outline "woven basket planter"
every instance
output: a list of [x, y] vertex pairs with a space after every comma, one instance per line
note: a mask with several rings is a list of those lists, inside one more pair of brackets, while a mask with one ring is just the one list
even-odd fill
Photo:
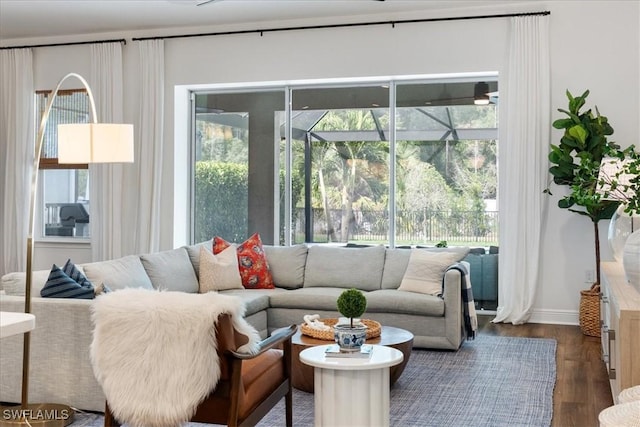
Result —
[[579, 321], [580, 327], [584, 335], [596, 337], [601, 337], [600, 320], [600, 288], [599, 284], [594, 284], [590, 289], [581, 291], [581, 294], [579, 310]]

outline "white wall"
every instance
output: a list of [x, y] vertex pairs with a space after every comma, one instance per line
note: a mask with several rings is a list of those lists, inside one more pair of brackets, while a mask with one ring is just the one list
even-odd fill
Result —
[[[624, 147], [638, 143], [640, 110], [639, 104], [640, 78], [640, 2], [615, 1], [611, 2], [598, 1], [594, 2], [550, 2], [551, 18], [551, 49], [552, 67], [551, 82], [553, 114], [554, 119], [562, 116], [556, 109], [568, 105], [564, 92], [567, 88], [573, 93], [581, 93], [587, 88], [591, 92], [588, 98], [589, 105], [597, 105], [600, 112], [608, 118], [615, 131], [611, 139]], [[595, 252], [593, 226], [589, 220], [563, 209], [557, 208], [557, 201], [562, 192], [556, 191], [550, 202], [543, 244], [544, 248], [540, 289], [535, 307], [537, 311], [533, 318], [550, 317], [560, 321], [574, 319], [579, 301], [579, 291], [589, 286], [585, 281], [585, 270], [595, 270]], [[612, 260], [611, 253], [606, 242], [608, 221], [601, 221], [600, 228], [602, 260]], [[551, 141], [559, 141], [562, 132], [553, 129]]]
[[[210, 37], [165, 40], [166, 81], [165, 136], [168, 140], [168, 153], [173, 153], [174, 115], [174, 86], [181, 85], [325, 78], [495, 71], [502, 71], [507, 43], [508, 19], [481, 20], [423, 23], [336, 29]], [[472, 15], [550, 10], [552, 85], [552, 115], [557, 118], [556, 108], [566, 106], [565, 88], [577, 93], [591, 89], [590, 103], [596, 103], [602, 113], [608, 117], [615, 130], [615, 140], [624, 147], [637, 142], [640, 131], [640, 1], [535, 1], [508, 8], [440, 12], [439, 16]], [[550, 200], [545, 231], [540, 290], [535, 307], [534, 319], [538, 321], [576, 322], [580, 288], [584, 288], [585, 269], [594, 269], [592, 228], [588, 221], [556, 207], [557, 195]], [[87, 46], [35, 48], [36, 88], [50, 88], [67, 71], [89, 74], [89, 55]], [[162, 212], [164, 212], [161, 241], [163, 248], [173, 248], [173, 156], [165, 155]], [[137, 56], [136, 42], [129, 42], [125, 47], [125, 83], [127, 87], [125, 117], [133, 121], [136, 106]], [[40, 267], [40, 258], [46, 261], [43, 268], [50, 268], [51, 262], [60, 262], [59, 253], [37, 250], [35, 265]], [[187, 144], [187, 134], [176, 137], [175, 144]], [[426, 17], [413, 15], [393, 16], [396, 20]], [[603, 243], [603, 257], [611, 257], [605, 242]], [[554, 129], [551, 142], [559, 140], [560, 133]], [[606, 238], [606, 224], [602, 223], [602, 238]], [[372, 17], [372, 21], [385, 20], [389, 17]], [[223, 31], [227, 28], [204, 29], [204, 31]], [[342, 22], [353, 22], [355, 18], [345, 18]], [[96, 36], [89, 36], [83, 40], [95, 40]], [[117, 34], [116, 38], [133, 36]], [[271, 27], [283, 26], [275, 22]]]

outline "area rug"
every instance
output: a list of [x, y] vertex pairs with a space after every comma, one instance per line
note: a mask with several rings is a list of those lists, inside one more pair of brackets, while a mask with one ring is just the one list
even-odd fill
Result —
[[[395, 426], [446, 427], [500, 427], [541, 427], [550, 425], [553, 412], [553, 393], [556, 377], [556, 341], [549, 339], [501, 337], [479, 335], [474, 341], [467, 341], [458, 352], [414, 350], [402, 376], [391, 390], [390, 425]], [[313, 426], [313, 394], [294, 390], [293, 424], [297, 427]], [[280, 402], [260, 423], [259, 427], [275, 427], [284, 426], [284, 403]], [[102, 416], [95, 414], [77, 414], [73, 427], [102, 427]], [[191, 422], [188, 427], [203, 426]]]

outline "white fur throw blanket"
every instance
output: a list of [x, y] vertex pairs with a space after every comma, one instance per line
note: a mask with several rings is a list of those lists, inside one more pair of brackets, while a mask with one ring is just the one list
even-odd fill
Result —
[[235, 330], [249, 337], [249, 342], [238, 350], [246, 352], [256, 352], [260, 338], [256, 330], [243, 319], [244, 305], [239, 298], [212, 293], [198, 294], [137, 289], [124, 289], [98, 296], [94, 302], [92, 316], [94, 330], [90, 353], [94, 373], [104, 392], [112, 412], [116, 419], [133, 427], [161, 427], [176, 426], [186, 422], [193, 416], [198, 405], [216, 385], [221, 375], [216, 348], [215, 322], [221, 313], [231, 313]]

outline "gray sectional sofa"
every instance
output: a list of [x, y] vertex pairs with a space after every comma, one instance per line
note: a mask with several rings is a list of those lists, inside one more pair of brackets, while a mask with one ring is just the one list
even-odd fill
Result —
[[[368, 305], [364, 317], [411, 331], [415, 335], [414, 346], [420, 348], [457, 350], [465, 338], [461, 296], [461, 274], [457, 269], [444, 272], [442, 297], [398, 290], [409, 261], [411, 251], [404, 249], [391, 249], [380, 246], [361, 248], [350, 248], [320, 245], [297, 245], [288, 247], [268, 246], [263, 247], [277, 288], [268, 290], [233, 289], [222, 292], [240, 297], [246, 305], [245, 318], [265, 337], [276, 328], [302, 323], [304, 314], [318, 314], [322, 317], [337, 317], [336, 299], [344, 289], [354, 287], [365, 291]], [[46, 281], [48, 271], [34, 272], [32, 310], [36, 317], [36, 329], [32, 332], [31, 349], [30, 401], [63, 403], [80, 409], [100, 411], [104, 410], [104, 396], [93, 375], [89, 357], [89, 348], [92, 338], [90, 311], [92, 300], [40, 298], [40, 288]], [[96, 285], [103, 283], [113, 290], [131, 286], [197, 293], [200, 245], [212, 246], [210, 241], [172, 250], [80, 265], [86, 276]], [[22, 346], [22, 335], [2, 339], [0, 363], [0, 401], [16, 402], [20, 401]], [[1, 279], [0, 310], [5, 311], [24, 311], [24, 273], [9, 273]]]

